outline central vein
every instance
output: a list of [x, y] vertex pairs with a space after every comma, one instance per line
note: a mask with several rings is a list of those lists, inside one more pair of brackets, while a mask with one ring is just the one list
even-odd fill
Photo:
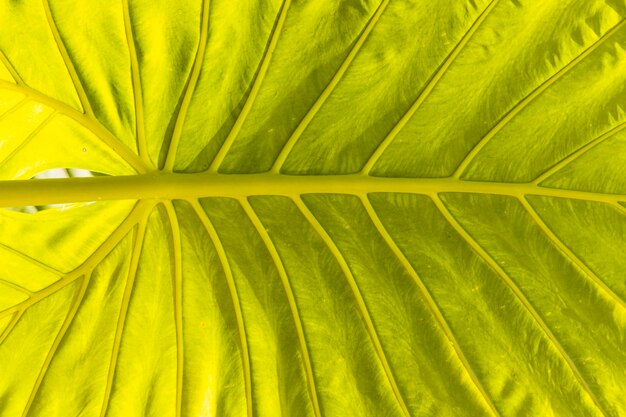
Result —
[[511, 183], [468, 181], [450, 178], [405, 178], [375, 177], [357, 174], [345, 175], [284, 175], [272, 173], [251, 174], [177, 173], [154, 173], [129, 176], [0, 181], [0, 207], [11, 207], [106, 200], [147, 199], [195, 199], [205, 197], [225, 197], [238, 198], [255, 195], [269, 195], [292, 196], [313, 193], [362, 194], [385, 192], [433, 195], [452, 192], [501, 195], [519, 197], [526, 195], [538, 195], [612, 203], [626, 200], [626, 195], [582, 191], [544, 187], [529, 183]]

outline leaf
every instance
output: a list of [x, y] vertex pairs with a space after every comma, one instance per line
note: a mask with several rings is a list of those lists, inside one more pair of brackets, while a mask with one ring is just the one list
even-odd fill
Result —
[[[0, 206], [24, 211], [0, 209], [0, 416], [626, 416], [626, 170], [626, 2], [622, 0], [381, 0], [240, 0], [28, 2], [12, 0], [0, 4]], [[41, 179], [58, 169], [99, 175]]]

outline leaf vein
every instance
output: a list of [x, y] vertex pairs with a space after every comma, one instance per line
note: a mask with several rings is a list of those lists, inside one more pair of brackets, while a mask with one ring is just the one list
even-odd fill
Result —
[[43, 7], [45, 12], [47, 22], [54, 39], [56, 45], [73, 85], [84, 113], [90, 117], [95, 119], [95, 116], [81, 81], [71, 60], [68, 53], [53, 17], [49, 2], [49, 0], [42, 0]]
[[245, 392], [248, 417], [253, 417], [252, 381], [251, 374], [251, 364], [245, 323], [238, 293], [227, 255], [220, 238], [215, 229], [213, 224], [200, 204], [198, 200], [190, 200], [189, 202], [204, 227], [210, 238], [218, 255], [227, 283], [236, 318], [241, 347], [242, 364], [245, 388]]
[[125, 30], [130, 62], [132, 89], [134, 99], [137, 148], [138, 153], [141, 159], [146, 166], [152, 166], [148, 150], [145, 134], [145, 127], [141, 78], [138, 59], [130, 14], [130, 6], [128, 0], [122, 0], [124, 23]]
[[25, 310], [19, 310], [15, 312], [14, 311], [13, 316], [7, 325], [4, 329], [0, 334], [0, 345], [3, 345], [2, 344], [10, 334], [13, 329], [23, 314]]
[[16, 84], [20, 85], [24, 85], [23, 81], [15, 69], [10, 63], [8, 59], [4, 53], [0, 49], [0, 61], [8, 71], [11, 76]]
[[40, 123], [36, 126], [34, 130], [30, 132], [26, 138], [5, 157], [0, 161], [0, 165], [4, 164], [16, 155], [31, 141], [48, 125], [57, 114], [55, 111], [48, 116]]
[[328, 84], [292, 133], [278, 155], [270, 171], [278, 173], [295, 145], [310, 123], [339, 83], [363, 45], [378, 22], [381, 16], [389, 3], [389, 0], [383, 0], [379, 5], [377, 9], [370, 19], [366, 26], [362, 31], [354, 45]]
[[552, 167], [537, 177], [532, 183], [538, 185], [542, 182], [558, 172], [571, 163], [581, 157], [592, 149], [608, 139], [614, 136], [626, 128], [626, 122], [622, 122], [608, 131], [599, 136], [583, 146], [579, 148], [568, 156], [564, 158]]
[[166, 160], [164, 167], [164, 171], [172, 171], [174, 166], [177, 150], [188, 109], [200, 75], [204, 59], [208, 35], [209, 15], [209, 8], [210, 0], [203, 0], [202, 4], [202, 8], [200, 32], [199, 42], [191, 73], [186, 85], [180, 109], [178, 113], [168, 150]]
[[438, 194], [431, 195], [431, 197], [436, 206], [444, 217], [460, 236], [464, 239], [474, 252], [478, 254], [487, 264], [503, 281], [512, 292], [518, 299], [520, 303], [531, 316], [548, 339], [559, 355], [565, 362], [582, 389], [590, 398], [601, 413], [606, 417], [608, 416], [582, 375], [574, 362], [553, 333], [527, 298], [522, 291], [508, 274], [482, 246], [469, 234], [452, 214], [442, 201]]
[[411, 106], [407, 111], [378, 146], [363, 167], [361, 171], [361, 175], [369, 175], [371, 170], [391, 143], [407, 124], [431, 93], [460, 53], [494, 8], [499, 0], [492, 0], [474, 22], [469, 29], [437, 69]]
[[277, 250], [269, 235], [261, 221], [247, 199], [241, 198], [240, 204], [261, 238], [272, 259], [280, 278], [285, 291], [296, 330], [297, 334], [306, 374], [309, 393], [313, 408], [316, 417], [321, 417], [319, 402], [312, 364], [306, 340], [303, 323], [301, 319], [295, 296], [283, 263]]
[[626, 308], [626, 302], [620, 297], [589, 268], [557, 235], [553, 232], [526, 198], [522, 196], [519, 200], [531, 218], [552, 243], [562, 253], [583, 272], [583, 275], [604, 291], [613, 301], [624, 308]]
[[139, 173], [144, 173], [148, 171], [147, 167], [125, 144], [120, 141], [97, 120], [86, 115], [58, 100], [45, 95], [40, 92], [22, 84], [16, 85], [0, 79], [0, 89], [4, 89], [18, 92], [23, 94], [42, 104], [44, 104], [56, 110], [57, 113], [65, 115], [90, 131], [101, 141], [110, 148]]
[[63, 323], [56, 336], [48, 352], [40, 370], [37, 378], [28, 398], [23, 414], [24, 417], [28, 415], [36, 396], [40, 389], [42, 383], [49, 369], [52, 360], [58, 348], [65, 336], [67, 331], [72, 323], [83, 299], [88, 286], [90, 276], [88, 273], [87, 275], [81, 276], [82, 282], [67, 313]]
[[500, 414], [492, 400], [481, 383], [464, 353], [442, 312], [425, 284], [402, 251], [395, 242], [380, 219], [377, 213], [371, 204], [367, 195], [360, 194], [359, 197], [371, 221], [394, 255], [400, 262], [411, 277], [416, 285], [425, 303], [431, 311], [443, 333], [450, 343], [463, 368], [480, 394], [483, 400], [493, 415], [499, 417]]
[[451, 178], [461, 178], [463, 174], [469, 165], [478, 154], [489, 142], [496, 135], [513, 119], [534, 100], [547, 90], [551, 86], [560, 79], [597, 49], [621, 29], [626, 25], [626, 19], [622, 19], [619, 23], [598, 39], [565, 66], [544, 81], [506, 113], [491, 130], [487, 132], [469, 152], [456, 169]]
[[11, 116], [12, 114], [16, 112], [25, 105], [29, 101], [30, 101], [28, 97], [25, 97], [22, 99], [13, 106], [0, 115], [0, 121], [2, 121], [7, 118]]
[[25, 310], [43, 299], [61, 290], [87, 273], [102, 261], [115, 247], [133, 226], [147, 204], [140, 201], [129, 213], [126, 217], [107, 239], [100, 245], [100, 247], [78, 267], [50, 285], [36, 292], [30, 297], [22, 302], [0, 311], [0, 319], [16, 311]]
[[44, 264], [29, 256], [20, 251], [17, 250], [2, 243], [0, 243], [0, 248], [9, 252], [13, 254], [30, 263], [36, 267], [58, 276], [60, 279], [64, 274], [64, 273], [56, 269]]
[[182, 277], [182, 257], [181, 232], [176, 212], [171, 200], [164, 203], [169, 220], [172, 233], [172, 243], [174, 265], [173, 284], [174, 305], [176, 334], [177, 352], [176, 405], [176, 416], [180, 417], [182, 413], [183, 375], [184, 370], [183, 323], [183, 311], [182, 288], [183, 284]]
[[285, 21], [287, 13], [292, 0], [283, 0], [282, 6], [275, 24], [270, 35], [270, 40], [262, 58], [259, 68], [254, 78], [253, 84], [249, 94], [245, 101], [244, 105], [236, 120], [207, 171], [213, 173], [217, 172], [241, 129], [256, 99], [269, 66], [273, 53], [275, 49]]
[[33, 292], [24, 287], [21, 286], [8, 280], [1, 278], [0, 279], [0, 284], [1, 284], [8, 287], [20, 292], [29, 296], [33, 295]]
[[109, 406], [114, 377], [117, 369], [117, 365], [123, 332], [133, 290], [138, 268], [148, 221], [147, 214], [140, 219], [133, 233], [133, 239], [130, 263], [126, 279], [126, 283], [122, 299], [120, 306], [120, 310], [115, 330], [115, 334], [108, 368], [107, 377], [100, 414], [101, 417], [105, 416]]
[[299, 196], [292, 199], [299, 210], [315, 231], [323, 241], [339, 265], [352, 291], [367, 332], [372, 342], [376, 354], [383, 368], [386, 377], [392, 389], [394, 395], [402, 412], [407, 417], [411, 416], [404, 399], [400, 391], [385, 353], [384, 349], [379, 339], [376, 329], [361, 291], [348, 264], [341, 252], [325, 229]]

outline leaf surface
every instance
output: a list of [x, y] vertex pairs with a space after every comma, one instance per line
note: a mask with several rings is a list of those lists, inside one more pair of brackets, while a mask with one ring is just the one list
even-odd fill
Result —
[[[585, 416], [626, 417], [626, 171], [626, 54], [626, 3], [622, 0], [434, 0], [292, 0], [80, 1], [3, 2], [0, 6], [0, 206], [38, 206], [34, 213], [0, 209], [0, 415], [5, 416]], [[106, 174], [85, 178], [41, 179], [33, 177], [62, 167]]]

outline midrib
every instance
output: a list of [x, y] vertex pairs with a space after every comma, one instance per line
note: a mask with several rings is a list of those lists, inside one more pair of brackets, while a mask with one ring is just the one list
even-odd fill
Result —
[[205, 197], [225, 197], [238, 198], [257, 195], [293, 196], [312, 193], [363, 194], [384, 192], [434, 195], [440, 193], [467, 193], [500, 195], [516, 197], [531, 195], [556, 197], [612, 203], [626, 200], [626, 195], [559, 189], [539, 186], [531, 183], [507, 183], [468, 181], [449, 178], [405, 178], [375, 177], [357, 174], [345, 175], [313, 175], [301, 176], [270, 173], [254, 174], [216, 174], [198, 173], [190, 174], [168, 173], [154, 173], [129, 176], [24, 180], [14, 181], [0, 181], [0, 207], [11, 207], [105, 200], [148, 199], [195, 199]]

